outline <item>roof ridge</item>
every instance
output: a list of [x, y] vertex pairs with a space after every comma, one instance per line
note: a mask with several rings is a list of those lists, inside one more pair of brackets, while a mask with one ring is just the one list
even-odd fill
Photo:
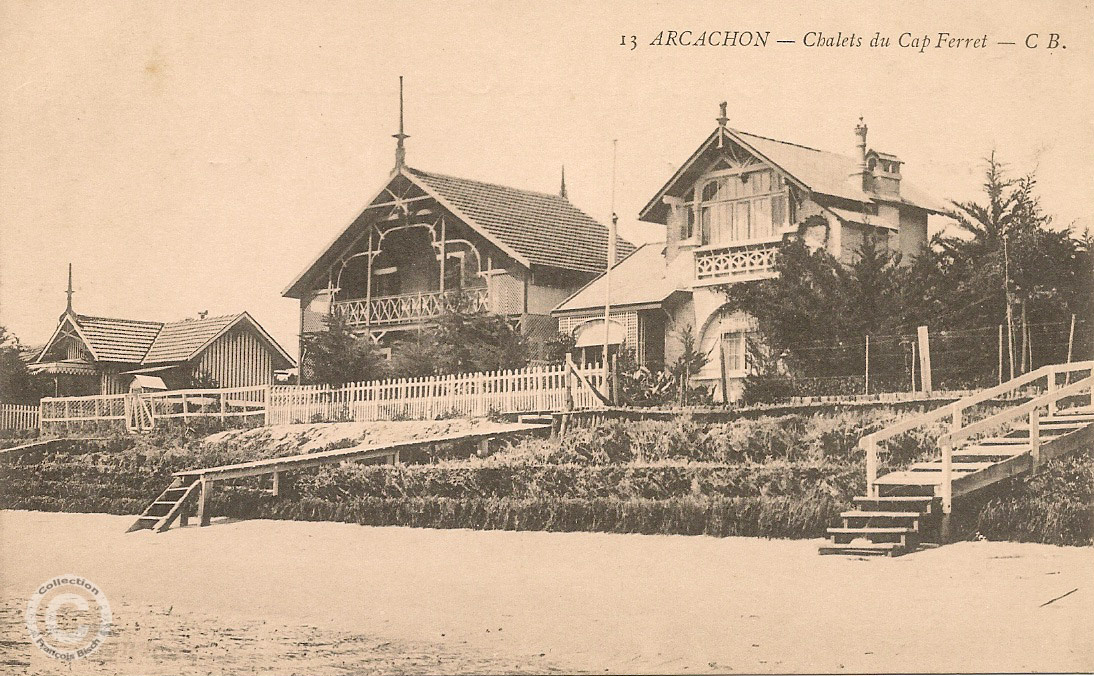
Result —
[[212, 316], [208, 316], [201, 318], [190, 318], [178, 320], [170, 322], [165, 322], [163, 326], [174, 325], [191, 324], [201, 322], [208, 322], [216, 320], [229, 319], [234, 319], [246, 313], [244, 312]]
[[748, 136], [782, 144], [793, 146], [812, 151], [845, 157], [850, 157], [836, 152], [805, 145], [803, 144], [783, 140], [737, 129], [732, 129], [734, 132]]
[[141, 320], [93, 315], [87, 315], [76, 313], [75, 315], [77, 319], [99, 320], [117, 322], [124, 322], [137, 324], [156, 325], [163, 326], [165, 322], [161, 322], [153, 320]]
[[575, 207], [567, 198], [562, 198], [559, 194], [523, 188], [477, 179], [463, 177], [411, 167], [407, 167], [408, 171], [444, 178], [470, 182], [488, 186], [496, 187], [551, 198]]

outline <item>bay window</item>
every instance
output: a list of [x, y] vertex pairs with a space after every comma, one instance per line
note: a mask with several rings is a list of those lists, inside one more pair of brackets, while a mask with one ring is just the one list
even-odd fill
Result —
[[770, 169], [744, 171], [717, 172], [699, 181], [691, 201], [685, 204], [687, 216], [681, 227], [681, 239], [695, 240], [704, 245], [727, 245], [735, 243], [769, 239], [778, 236], [780, 229], [791, 222], [788, 188], [782, 176]]

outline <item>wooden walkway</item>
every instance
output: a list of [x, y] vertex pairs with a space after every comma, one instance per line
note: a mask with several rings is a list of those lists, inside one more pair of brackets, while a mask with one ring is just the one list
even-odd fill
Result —
[[391, 464], [398, 463], [402, 451], [434, 444], [469, 441], [484, 445], [497, 438], [551, 430], [551, 424], [538, 422], [519, 422], [491, 426], [488, 430], [448, 434], [378, 445], [366, 445], [334, 450], [257, 460], [240, 463], [180, 471], [173, 474], [175, 480], [146, 509], [128, 530], [130, 532], [149, 529], [158, 532], [166, 531], [177, 519], [183, 527], [189, 523], [191, 497], [197, 499], [197, 518], [201, 527], [209, 524], [208, 502], [214, 482], [246, 477], [272, 475], [272, 493], [276, 496], [280, 494], [280, 478], [283, 472], [304, 469], [326, 464], [382, 459]]
[[[944, 543], [949, 537], [949, 522], [955, 500], [964, 498], [1006, 479], [1037, 470], [1045, 461], [1094, 445], [1094, 361], [1045, 366], [1013, 380], [865, 436], [859, 443], [866, 453], [867, 495], [854, 498], [854, 509], [841, 513], [842, 526], [830, 528], [831, 543], [820, 548], [821, 554], [900, 554], [916, 549], [921, 542]], [[948, 421], [950, 431], [938, 440], [940, 454], [937, 458], [878, 476], [880, 444], [924, 425]], [[1026, 401], [1017, 401], [998, 413], [974, 422], [966, 422], [966, 409], [1025, 388], [1038, 386], [1043, 380], [1042, 393]], [[1074, 372], [1088, 372], [1087, 376], [1072, 383]]]

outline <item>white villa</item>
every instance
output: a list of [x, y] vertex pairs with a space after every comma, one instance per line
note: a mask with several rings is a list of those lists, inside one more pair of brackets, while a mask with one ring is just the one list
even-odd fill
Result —
[[[724, 102], [717, 127], [641, 210], [639, 219], [664, 226], [664, 241], [643, 246], [612, 267], [610, 326], [604, 327], [605, 280], [602, 275], [552, 310], [561, 330], [575, 335], [578, 359], [596, 357], [607, 338], [612, 349], [624, 344], [634, 349], [639, 361], [655, 368], [675, 360], [681, 353], [680, 336], [690, 326], [701, 350], [711, 358], [695, 381], [714, 388], [722, 400], [738, 399], [746, 372], [746, 336], [756, 328], [748, 315], [727, 312], [719, 285], [751, 282], [771, 278], [776, 250], [786, 236], [803, 237], [812, 247], [824, 247], [842, 262], [851, 260], [867, 232], [909, 261], [927, 246], [928, 215], [942, 213], [934, 201], [901, 178], [901, 159], [867, 147], [867, 126], [860, 121], [855, 128], [857, 151], [850, 156], [729, 129]], [[726, 373], [727, 393], [721, 387], [723, 366]]]

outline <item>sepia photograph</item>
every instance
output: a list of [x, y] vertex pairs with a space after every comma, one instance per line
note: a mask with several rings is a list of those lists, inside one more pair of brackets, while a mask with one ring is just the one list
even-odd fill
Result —
[[0, 671], [13, 674], [117, 676], [447, 674], [937, 674], [1094, 672], [1094, 32], [1094, 8], [1083, 2], [735, 2], [344, 2], [0, 1]]

